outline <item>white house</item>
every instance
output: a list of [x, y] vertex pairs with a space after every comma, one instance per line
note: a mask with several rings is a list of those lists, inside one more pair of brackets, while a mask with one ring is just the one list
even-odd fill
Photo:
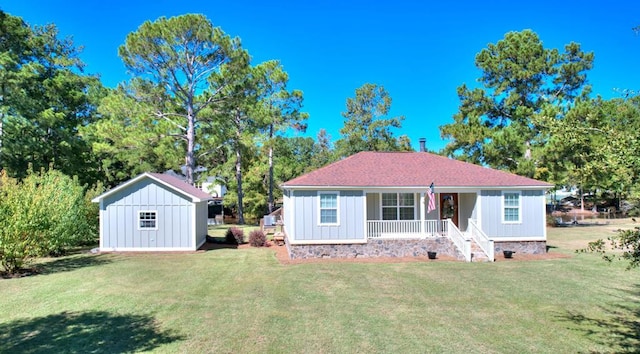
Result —
[[[483, 259], [494, 260], [495, 253], [504, 250], [537, 254], [546, 252], [546, 224], [545, 191], [553, 185], [532, 179], [424, 152], [362, 152], [284, 183], [284, 208], [283, 219], [287, 245], [291, 258], [324, 257], [421, 256], [433, 251], [469, 261]], [[429, 190], [433, 183], [433, 210], [429, 210]]]

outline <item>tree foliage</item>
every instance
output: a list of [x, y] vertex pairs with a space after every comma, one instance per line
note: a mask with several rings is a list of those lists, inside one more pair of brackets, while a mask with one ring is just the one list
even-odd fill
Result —
[[124, 44], [119, 49], [119, 54], [128, 70], [135, 76], [129, 86], [132, 97], [150, 107], [154, 120], [169, 122], [171, 128], [163, 133], [179, 140], [185, 151], [186, 177], [188, 183], [193, 183], [197, 149], [197, 130], [203, 126], [214, 124], [210, 113], [204, 114], [204, 110], [221, 99], [220, 93], [226, 85], [226, 80], [219, 77], [223, 66], [233, 61], [236, 55], [247, 56], [240, 48], [239, 38], [232, 39], [218, 27], [214, 27], [204, 15], [188, 14], [170, 18], [161, 17], [154, 22], [146, 21], [137, 30], [128, 35]]
[[[62, 253], [69, 247], [94, 241], [97, 237], [98, 228], [97, 224], [98, 210], [86, 200], [84, 188], [77, 181], [56, 170], [36, 173], [31, 172], [21, 181], [9, 177], [6, 172], [0, 170], [0, 242], [0, 265], [8, 272], [13, 273], [25, 266], [32, 258], [51, 254], [56, 255]], [[87, 196], [101, 192], [97, 189]]]
[[[610, 262], [616, 259], [621, 259], [629, 262], [627, 269], [637, 268], [640, 267], [640, 227], [635, 227], [634, 229], [628, 230], [618, 230], [617, 235], [608, 237], [606, 242], [602, 239], [597, 240], [589, 243], [586, 249], [579, 250], [583, 252], [593, 252], [601, 254], [604, 260]], [[610, 250], [607, 249], [607, 243], [611, 250], [620, 251], [622, 254], [612, 254]]]
[[551, 109], [544, 110], [535, 120], [549, 135], [543, 150], [542, 164], [547, 167], [554, 182], [560, 185], [578, 186], [587, 190], [597, 189], [623, 193], [629, 190], [638, 183], [640, 176], [639, 150], [640, 128], [640, 109], [637, 98], [626, 100], [621, 99], [605, 100], [597, 99], [579, 100], [559, 119], [554, 116], [557, 110]]
[[29, 164], [35, 169], [46, 168], [51, 165], [69, 175], [77, 175], [85, 182], [94, 183], [99, 177], [90, 148], [78, 134], [78, 129], [96, 120], [96, 105], [103, 92], [97, 77], [83, 74], [84, 65], [79, 58], [80, 51], [70, 38], [59, 39], [57, 28], [53, 25], [30, 27], [21, 19], [0, 11], [0, 165], [9, 175], [24, 178]]
[[171, 135], [175, 128], [171, 123], [165, 120], [157, 120], [152, 112], [153, 108], [148, 105], [133, 98], [126, 85], [121, 85], [118, 89], [112, 90], [101, 100], [99, 108], [101, 119], [85, 127], [80, 130], [83, 139], [90, 144], [93, 152], [99, 162], [99, 168], [109, 185], [116, 185], [140, 173], [151, 171], [164, 171], [170, 169], [178, 169], [184, 159], [182, 145]]
[[346, 111], [341, 114], [345, 118], [343, 127], [340, 131], [342, 138], [336, 142], [336, 152], [339, 157], [345, 157], [363, 151], [411, 151], [408, 138], [404, 137], [397, 139], [394, 135], [392, 129], [400, 129], [404, 116], [388, 117], [391, 106], [392, 99], [383, 86], [368, 83], [355, 90], [355, 98], [348, 98], [346, 102]]
[[459, 112], [454, 115], [454, 122], [440, 127], [442, 136], [452, 141], [445, 147], [445, 153], [467, 161], [534, 177], [536, 150], [545, 144], [546, 136], [531, 119], [545, 107], [551, 105], [559, 109], [561, 115], [578, 97], [586, 97], [590, 89], [587, 84], [586, 73], [592, 66], [594, 54], [583, 52], [578, 43], [571, 43], [565, 46], [563, 54], [556, 49], [545, 49], [537, 34], [529, 30], [519, 32], [510, 32], [495, 44], [490, 44], [476, 56], [476, 66], [483, 72], [479, 80], [481, 87], [469, 89], [465, 83], [457, 89], [460, 102]]

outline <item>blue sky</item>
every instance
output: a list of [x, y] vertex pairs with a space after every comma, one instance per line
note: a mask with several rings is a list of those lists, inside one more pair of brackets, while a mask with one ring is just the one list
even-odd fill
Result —
[[507, 32], [531, 29], [539, 35], [547, 48], [560, 48], [572, 41], [581, 43], [583, 50], [595, 52], [594, 69], [587, 75], [595, 93], [607, 98], [619, 96], [615, 89], [640, 90], [640, 37], [630, 29], [640, 24], [640, 2], [629, 0], [597, 3], [578, 1], [542, 1], [530, 2], [508, 1], [437, 2], [419, 1], [324, 1], [315, 3], [302, 1], [186, 1], [164, 0], [154, 1], [114, 1], [0, 0], [0, 9], [23, 18], [32, 25], [55, 23], [63, 36], [72, 36], [76, 44], [84, 46], [82, 57], [87, 65], [87, 72], [100, 74], [103, 84], [112, 87], [129, 77], [116, 53], [125, 37], [145, 21], [188, 13], [202, 13], [228, 34], [240, 37], [256, 63], [273, 59], [279, 59], [290, 76], [289, 87], [302, 90], [305, 95], [305, 111], [310, 113], [308, 136], [314, 137], [320, 128], [325, 128], [334, 140], [338, 140], [346, 98], [354, 96], [355, 89], [367, 82], [383, 85], [393, 98], [391, 115], [405, 115], [402, 129], [394, 133], [408, 135], [417, 150], [419, 137], [426, 137], [428, 149], [439, 150], [447, 143], [440, 138], [439, 126], [450, 123], [458, 108], [457, 87], [464, 83], [473, 87], [480, 73], [474, 66], [475, 55], [489, 44], [499, 41]]

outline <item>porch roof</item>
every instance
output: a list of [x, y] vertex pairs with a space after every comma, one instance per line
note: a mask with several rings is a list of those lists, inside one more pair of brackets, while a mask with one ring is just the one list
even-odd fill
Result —
[[533, 179], [502, 171], [476, 165], [425, 152], [361, 152], [286, 182], [281, 187], [428, 187], [432, 182], [438, 187], [514, 187], [551, 188], [551, 184]]

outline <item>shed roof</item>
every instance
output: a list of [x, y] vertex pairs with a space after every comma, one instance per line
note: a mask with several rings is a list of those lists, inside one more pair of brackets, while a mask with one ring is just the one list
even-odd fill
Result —
[[108, 191], [93, 199], [92, 202], [99, 202], [106, 197], [131, 185], [143, 179], [148, 178], [154, 181], [186, 196], [191, 199], [191, 202], [197, 202], [213, 200], [213, 197], [209, 194], [173, 176], [167, 174], [153, 173], [149, 173], [148, 172], [140, 175], [111, 189]]
[[548, 183], [510, 173], [481, 166], [425, 152], [361, 152], [286, 182], [281, 186], [285, 188], [316, 187], [425, 187], [433, 183], [439, 187], [524, 187], [544, 189], [553, 186]]

